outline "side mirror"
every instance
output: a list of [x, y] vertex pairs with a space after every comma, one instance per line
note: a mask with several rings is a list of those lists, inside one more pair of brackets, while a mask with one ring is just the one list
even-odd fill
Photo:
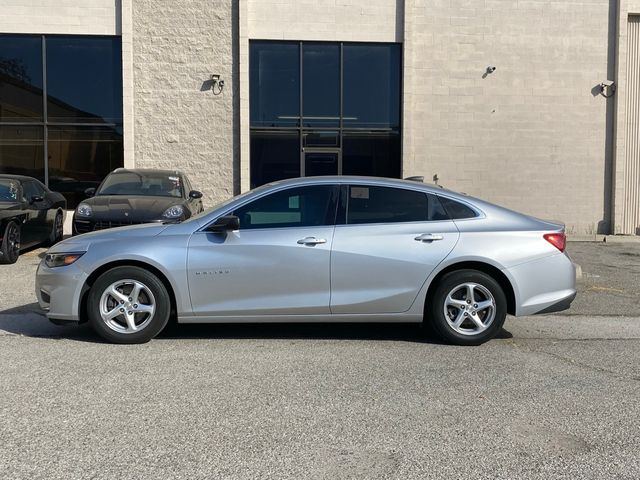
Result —
[[189, 192], [189, 198], [193, 199], [197, 199], [202, 198], [203, 194], [199, 191], [193, 190]]
[[88, 197], [92, 197], [95, 195], [96, 189], [92, 187], [91, 187], [84, 190], [84, 194]]
[[43, 197], [38, 195], [35, 195], [30, 198], [30, 203], [33, 204], [38, 202], [42, 202], [44, 199]]
[[230, 231], [239, 230], [240, 226], [240, 221], [238, 217], [233, 215], [226, 215], [218, 218], [214, 223], [209, 225], [206, 229], [207, 231], [215, 233], [224, 233]]

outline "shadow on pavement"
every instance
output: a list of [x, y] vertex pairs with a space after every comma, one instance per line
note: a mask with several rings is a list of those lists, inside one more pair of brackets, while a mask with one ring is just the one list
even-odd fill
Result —
[[[343, 324], [321, 323], [218, 324], [177, 324], [173, 322], [156, 338], [160, 340], [200, 340], [223, 339], [270, 339], [277, 340], [284, 339], [394, 341], [441, 344], [442, 342], [417, 324], [391, 323], [347, 323]], [[0, 311], [0, 336], [3, 333], [41, 338], [66, 339], [94, 343], [105, 343], [90, 328], [87, 324], [62, 326], [52, 324], [36, 302]], [[511, 334], [503, 329], [497, 338], [512, 338]]]

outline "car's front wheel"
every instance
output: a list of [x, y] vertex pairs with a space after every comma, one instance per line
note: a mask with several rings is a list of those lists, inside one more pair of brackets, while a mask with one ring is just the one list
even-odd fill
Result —
[[62, 212], [58, 211], [55, 216], [51, 232], [48, 241], [48, 245], [50, 246], [54, 245], [62, 240], [63, 238], [64, 217]]
[[9, 221], [7, 224], [3, 233], [2, 241], [0, 245], [0, 264], [12, 264], [16, 262], [19, 256], [20, 250], [20, 242], [21, 232], [20, 227], [15, 221]]
[[171, 310], [171, 301], [165, 286], [157, 276], [143, 268], [131, 266], [114, 267], [100, 276], [91, 287], [87, 304], [89, 322], [95, 332], [108, 341], [123, 344], [146, 343], [162, 331], [168, 322]]
[[447, 342], [458, 345], [479, 345], [496, 336], [503, 326], [506, 317], [507, 303], [505, 294], [497, 281], [486, 273], [474, 270], [457, 270], [443, 276], [435, 290], [427, 309], [428, 319], [432, 328], [438, 336]]

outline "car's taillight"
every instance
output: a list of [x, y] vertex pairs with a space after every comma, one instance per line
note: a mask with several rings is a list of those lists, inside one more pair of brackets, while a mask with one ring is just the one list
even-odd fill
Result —
[[543, 235], [543, 238], [557, 248], [560, 252], [564, 252], [566, 245], [566, 236], [564, 232], [557, 233], [548, 233]]

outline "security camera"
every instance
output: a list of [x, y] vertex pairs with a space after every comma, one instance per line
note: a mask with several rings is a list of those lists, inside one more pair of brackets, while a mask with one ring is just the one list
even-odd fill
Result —
[[220, 75], [218, 74], [211, 74], [211, 76], [210, 77], [213, 82], [218, 82], [220, 78]]
[[614, 81], [610, 80], [605, 80], [599, 85], [600, 89], [600, 94], [606, 98], [608, 98], [614, 95], [616, 90], [616, 86]]
[[493, 73], [496, 69], [496, 67], [494, 66], [489, 66], [486, 68], [486, 72], [490, 74], [491, 73]]

